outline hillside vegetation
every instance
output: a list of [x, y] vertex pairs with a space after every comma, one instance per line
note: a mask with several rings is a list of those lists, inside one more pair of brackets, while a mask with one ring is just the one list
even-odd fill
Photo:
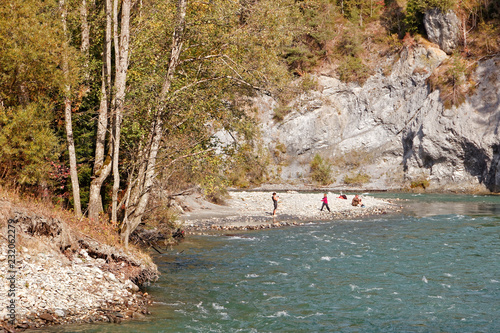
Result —
[[[173, 217], [166, 199], [195, 185], [214, 201], [221, 200], [227, 185], [246, 187], [270, 181], [266, 167], [272, 157], [261, 145], [254, 113], [246, 98], [258, 94], [270, 95], [282, 104], [276, 109], [275, 121], [281, 121], [288, 111], [287, 102], [300, 93], [315, 87], [310, 74], [322, 74], [361, 84], [380, 67], [385, 57], [415, 44], [415, 40], [424, 39], [423, 16], [427, 9], [454, 10], [461, 22], [461, 43], [449, 59], [429, 79], [430, 89], [438, 89], [447, 105], [459, 104], [474, 87], [468, 76], [477, 61], [500, 52], [500, 3], [494, 0], [386, 0], [252, 0], [203, 2], [182, 0], [142, 1], [13, 0], [0, 8], [0, 182], [2, 186], [45, 200], [95, 221], [102, 219], [121, 235], [121, 240], [126, 244], [131, 233], [149, 217], [169, 223]], [[235, 144], [221, 146], [215, 134], [223, 131], [233, 137]], [[328, 172], [318, 162], [318, 177], [328, 179]], [[151, 214], [151, 207], [159, 205], [161, 216]], [[301, 84], [290, 84], [299, 77]]]

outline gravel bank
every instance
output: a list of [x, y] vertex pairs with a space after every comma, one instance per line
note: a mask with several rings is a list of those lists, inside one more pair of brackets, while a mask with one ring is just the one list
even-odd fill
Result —
[[183, 198], [183, 202], [188, 211], [181, 216], [187, 231], [193, 233], [204, 230], [244, 230], [277, 227], [292, 225], [299, 225], [309, 221], [340, 219], [361, 217], [384, 214], [402, 210], [400, 203], [375, 198], [369, 195], [360, 195], [364, 207], [356, 207], [351, 205], [353, 194], [347, 195], [347, 200], [338, 198], [340, 193], [327, 192], [331, 213], [326, 210], [320, 211], [322, 203], [323, 193], [306, 193], [294, 191], [277, 192], [279, 199], [278, 208], [276, 216], [272, 216], [273, 204], [271, 198], [272, 192], [259, 191], [255, 192], [243, 192], [230, 192], [230, 197], [226, 200], [226, 204], [221, 206], [208, 203], [203, 201], [200, 196]]
[[[7, 244], [3, 242], [0, 248], [0, 269], [2, 273], [4, 285], [0, 290], [0, 318], [4, 321], [2, 325], [6, 330], [29, 328], [37, 328], [48, 325], [102, 321], [111, 322], [118, 322], [126, 318], [142, 318], [147, 312], [147, 306], [150, 301], [148, 296], [139, 292], [139, 288], [122, 274], [116, 275], [110, 272], [104, 259], [94, 259], [83, 249], [71, 260], [57, 251], [47, 251], [41, 252], [23, 247], [17, 249], [15, 254], [16, 268], [10, 269]], [[10, 323], [13, 313], [15, 317], [15, 325]], [[11, 304], [14, 299], [14, 306], [6, 307]]]

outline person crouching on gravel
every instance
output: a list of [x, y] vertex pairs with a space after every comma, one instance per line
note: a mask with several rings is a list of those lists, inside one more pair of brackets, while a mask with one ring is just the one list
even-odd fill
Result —
[[324, 206], [325, 207], [327, 208], [330, 213], [331, 211], [328, 205], [328, 203], [327, 194], [325, 193], [323, 198], [321, 199], [322, 203], [322, 205], [320, 211], [323, 211]]
[[364, 203], [363, 205], [360, 197], [356, 194], [354, 198], [352, 200], [352, 206], [356, 206], [365, 207]]

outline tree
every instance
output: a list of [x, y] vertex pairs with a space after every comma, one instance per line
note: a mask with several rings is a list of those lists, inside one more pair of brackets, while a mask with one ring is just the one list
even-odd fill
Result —
[[59, 0], [59, 4], [61, 12], [61, 17], [64, 36], [65, 39], [63, 43], [62, 58], [62, 68], [64, 80], [64, 113], [67, 142], [70, 166], [70, 174], [72, 186], [75, 214], [79, 217], [82, 215], [80, 196], [80, 192], [77, 169], [76, 156], [73, 134], [72, 119], [72, 115], [71, 86], [70, 79], [69, 54], [70, 52], [68, 40], [67, 15], [67, 8], [64, 0]]
[[48, 190], [50, 183], [49, 174], [51, 169], [50, 162], [57, 159], [60, 152], [57, 138], [53, 127], [58, 98], [63, 90], [61, 64], [62, 46], [64, 41], [57, 1], [47, 1], [43, 3], [33, 0], [12, 0], [8, 5], [0, 6], [0, 152], [0, 179], [16, 186], [20, 185], [25, 188]]
[[[102, 209], [102, 203], [100, 192], [104, 182], [113, 169], [114, 178], [113, 195], [113, 221], [117, 220], [116, 211], [117, 193], [119, 186], [119, 173], [118, 169], [122, 115], [124, 105], [129, 56], [130, 26], [131, 0], [123, 0], [121, 7], [121, 16], [118, 20], [118, 0], [114, 0], [111, 19], [111, 0], [106, 0], [106, 30], [104, 50], [104, 57], [102, 75], [101, 95], [96, 144], [96, 154], [94, 166], [94, 178], [91, 183], [89, 198], [89, 218], [97, 221], [99, 213]], [[113, 89], [111, 89], [111, 46], [113, 42], [115, 53], [115, 71]], [[110, 138], [108, 156], [104, 158], [106, 135], [108, 129], [112, 134]], [[108, 119], [110, 115], [114, 118], [109, 129]], [[111, 112], [108, 111], [108, 102], [111, 95]], [[113, 26], [113, 33], [111, 36], [111, 26]]]

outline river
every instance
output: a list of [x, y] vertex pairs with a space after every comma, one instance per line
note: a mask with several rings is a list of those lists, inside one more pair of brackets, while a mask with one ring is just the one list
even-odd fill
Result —
[[[156, 302], [151, 309], [152, 315], [143, 321], [131, 321], [120, 324], [104, 324], [78, 325], [54, 328], [45, 332], [345, 332], [500, 332], [500, 196], [436, 195], [396, 195], [408, 199], [402, 213], [366, 219], [308, 223], [304, 226], [236, 233], [222, 236], [191, 236], [173, 250], [153, 257], [162, 273], [160, 280], [146, 289]], [[376, 194], [377, 197], [393, 197], [397, 194]]]

